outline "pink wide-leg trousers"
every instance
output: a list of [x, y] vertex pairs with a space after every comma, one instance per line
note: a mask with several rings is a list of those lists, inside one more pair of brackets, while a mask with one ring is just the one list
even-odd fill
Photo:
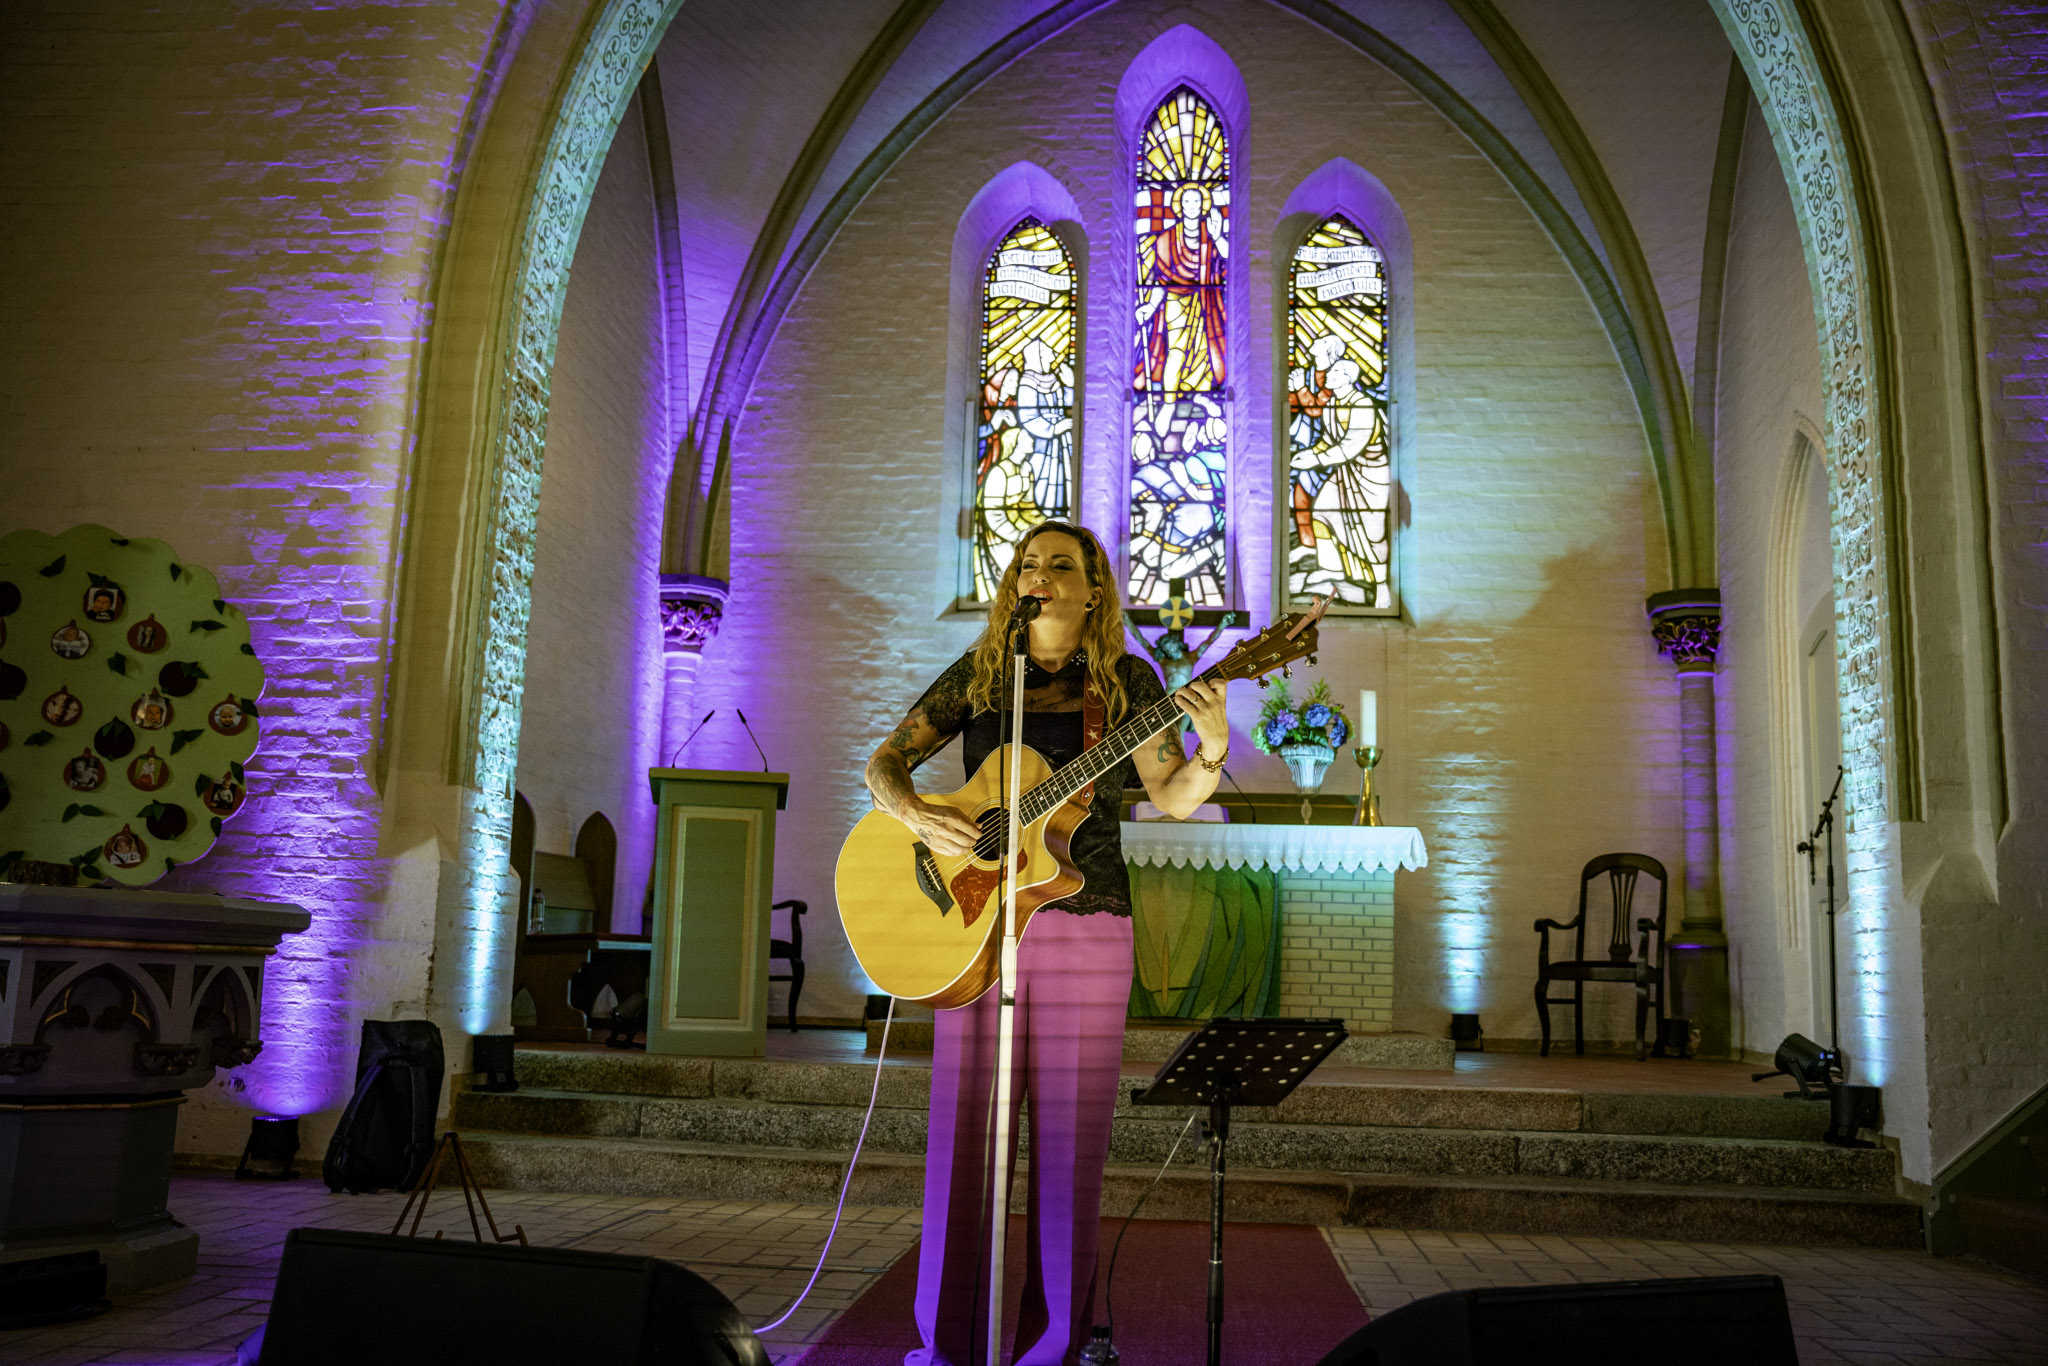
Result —
[[[1104, 913], [1082, 916], [1049, 907], [1033, 916], [1020, 943], [1013, 1059], [1013, 1146], [1017, 1100], [1028, 1094], [1031, 1134], [1025, 1264], [1007, 1258], [1006, 1280], [1022, 1279], [1023, 1301], [1013, 1360], [1016, 1366], [1072, 1366], [1094, 1319], [1101, 1191], [1116, 1095], [1132, 969], [1132, 921]], [[914, 1314], [923, 1345], [906, 1356], [905, 1366], [981, 1366], [986, 1333], [989, 1172], [988, 1123], [993, 1107], [998, 1025], [997, 995], [993, 990], [968, 1007], [937, 1011], [922, 1236]]]

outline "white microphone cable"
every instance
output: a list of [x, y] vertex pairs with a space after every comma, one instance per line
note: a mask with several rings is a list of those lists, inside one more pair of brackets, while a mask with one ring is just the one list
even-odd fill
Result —
[[850, 1186], [878, 1099], [880, 1078], [885, 1060], [887, 1043], [896, 998], [890, 996], [871, 1095], [852, 1157], [849, 1162], [838, 1200], [831, 1228], [809, 1281], [796, 1298], [778, 1318], [753, 1330], [758, 1336], [779, 1327], [791, 1317], [808, 1296], [821, 1274], [840, 1223]]

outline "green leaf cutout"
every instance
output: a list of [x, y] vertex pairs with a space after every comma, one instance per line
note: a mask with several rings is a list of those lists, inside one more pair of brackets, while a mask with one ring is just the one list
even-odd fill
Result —
[[23, 742], [24, 746], [42, 746], [50, 744], [54, 738], [53, 733], [47, 730], [42, 730], [34, 733], [24, 738]]
[[95, 587], [110, 588], [119, 587], [114, 581], [102, 575], [88, 571], [88, 577], [91, 585]]
[[170, 576], [174, 581], [180, 578], [184, 572], [182, 566], [176, 562], [172, 562], [169, 567]]
[[227, 605], [223, 599], [219, 598], [212, 599], [212, 604], [217, 613], [225, 615], [227, 611]]
[[252, 657], [254, 656], [256, 652], [251, 644], [244, 642], [239, 647], [241, 652]]
[[103, 879], [105, 875], [101, 869], [95, 864], [88, 863], [79, 870], [81, 878], [88, 879], [95, 882]]
[[234, 760], [230, 760], [229, 766], [234, 778], [238, 783], [246, 781], [242, 764], [238, 761]]
[[137, 812], [137, 818], [147, 821], [156, 819], [164, 813], [167, 809], [163, 803], [152, 801]]
[[109, 814], [93, 804], [72, 804], [67, 806], [61, 818], [62, 822], [68, 822], [76, 816], [101, 817]]
[[123, 676], [127, 674], [129, 661], [124, 653], [116, 652], [107, 659], [106, 663], [109, 670]]
[[221, 834], [223, 827], [222, 817], [216, 816], [211, 818], [210, 824], [213, 834], [217, 837]]
[[110, 537], [110, 543], [118, 547], [124, 547], [130, 544], [129, 538]]
[[187, 730], [178, 730], [173, 732], [170, 753], [174, 756], [185, 746], [203, 735], [203, 729], [194, 728]]
[[66, 556], [60, 555], [54, 561], [40, 569], [39, 573], [46, 578], [55, 578], [63, 572], [66, 562]]
[[192, 621], [189, 630], [194, 631], [216, 631], [225, 629], [225, 624], [219, 621], [201, 619]]
[[163, 860], [165, 872], [168, 873], [174, 870], [178, 866], [176, 858], [166, 856]]
[[211, 784], [211, 780], [203, 773], [195, 779], [194, 789], [195, 795], [204, 796]]
[[241, 711], [248, 716], [253, 717], [259, 717], [260, 715], [254, 703], [243, 699], [238, 705]]

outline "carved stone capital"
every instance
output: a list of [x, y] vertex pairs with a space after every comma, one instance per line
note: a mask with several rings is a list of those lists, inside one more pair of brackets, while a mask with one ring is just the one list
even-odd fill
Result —
[[16, 1077], [39, 1072], [52, 1050], [52, 1045], [37, 1043], [33, 1044], [11, 1044], [0, 1046], [0, 1076]]
[[1713, 673], [1718, 652], [1721, 622], [1720, 590], [1697, 587], [1655, 594], [1646, 601], [1652, 632], [1660, 652], [1671, 659], [1679, 675]]
[[134, 1046], [134, 1066], [136, 1071], [146, 1076], [161, 1077], [181, 1075], [199, 1066], [201, 1051], [197, 1045], [142, 1042]]
[[728, 584], [724, 581], [697, 575], [664, 575], [660, 575], [659, 604], [665, 653], [700, 653], [718, 631], [729, 592]]
[[212, 1040], [210, 1051], [211, 1064], [217, 1068], [227, 1069], [246, 1065], [254, 1061], [263, 1048], [261, 1040], [217, 1037]]

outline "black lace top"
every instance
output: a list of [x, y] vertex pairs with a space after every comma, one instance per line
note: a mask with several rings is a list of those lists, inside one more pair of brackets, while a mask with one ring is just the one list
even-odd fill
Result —
[[[1084, 879], [1083, 889], [1058, 904], [1073, 913], [1131, 915], [1128, 879], [1120, 841], [1121, 791], [1142, 786], [1134, 763], [1128, 758], [1096, 780], [1087, 818], [1076, 828], [1071, 845], [1072, 860]], [[1026, 670], [1023, 740], [1056, 770], [1080, 756], [1083, 749], [1082, 711], [1086, 664], [1084, 652], [1079, 651], [1055, 674], [1030, 664]], [[917, 704], [935, 730], [948, 737], [963, 733], [965, 772], [971, 776], [1000, 743], [999, 715], [992, 710], [969, 715], [967, 697], [973, 668], [971, 655], [964, 655], [931, 684]], [[1111, 728], [1166, 695], [1156, 671], [1142, 657], [1126, 653], [1117, 664], [1128, 698], [1124, 716], [1107, 718]]]

